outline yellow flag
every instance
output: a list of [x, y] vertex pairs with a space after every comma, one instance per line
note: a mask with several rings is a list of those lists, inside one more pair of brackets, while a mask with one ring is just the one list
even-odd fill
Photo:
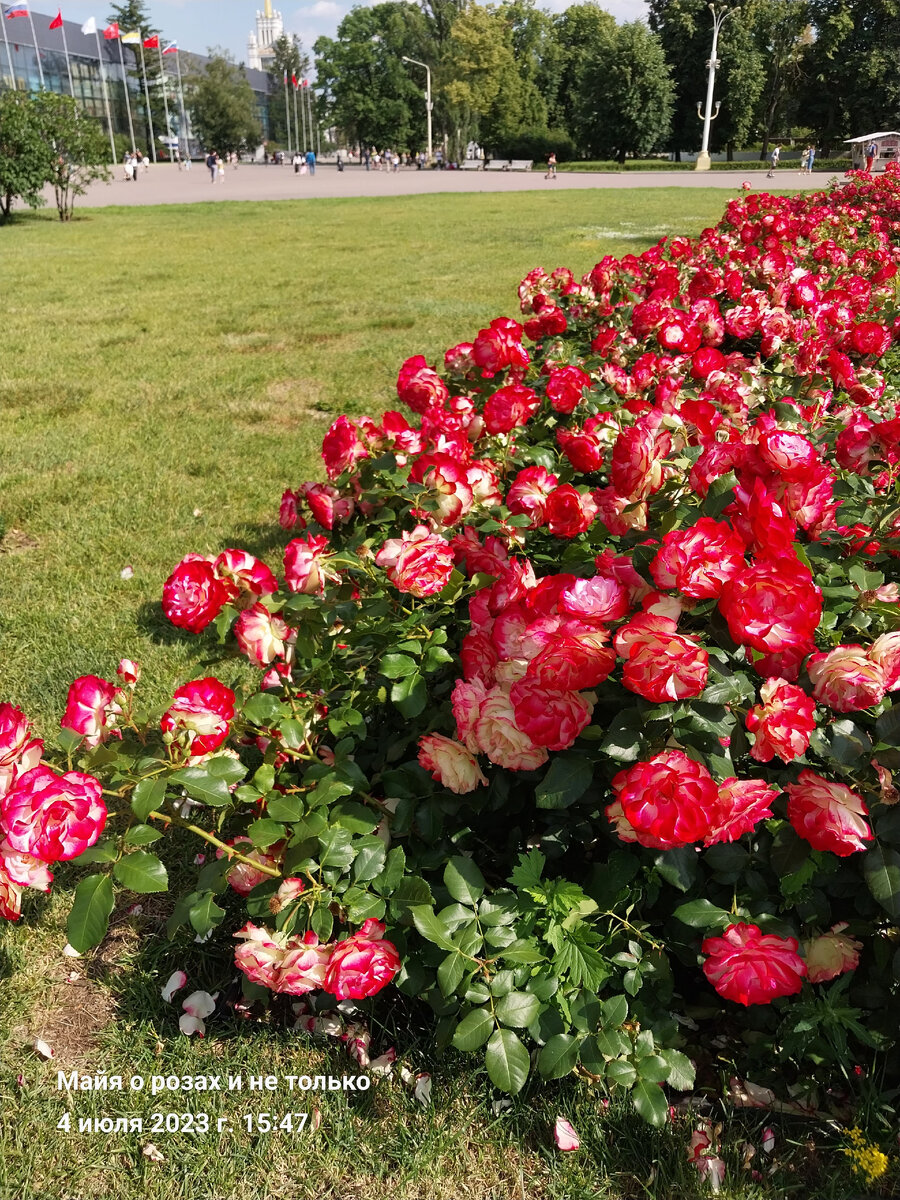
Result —
[[140, 31], [132, 31], [134, 32], [122, 33], [120, 39], [123, 44], [140, 44], [141, 40], [141, 36]]

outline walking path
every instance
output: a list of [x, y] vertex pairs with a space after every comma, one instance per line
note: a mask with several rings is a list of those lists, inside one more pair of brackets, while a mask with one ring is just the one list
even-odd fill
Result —
[[77, 201], [76, 208], [118, 205], [149, 205], [236, 200], [250, 201], [319, 198], [393, 196], [474, 192], [496, 193], [539, 190], [556, 191], [605, 188], [622, 189], [679, 187], [719, 188], [738, 192], [743, 181], [749, 181], [756, 192], [770, 189], [807, 190], [823, 188], [832, 176], [827, 172], [805, 175], [796, 170], [777, 170], [774, 180], [767, 180], [765, 167], [723, 172], [665, 171], [608, 173], [560, 172], [555, 180], [546, 180], [542, 171], [522, 172], [498, 172], [401, 169], [397, 172], [375, 171], [352, 165], [339, 173], [331, 163], [319, 166], [314, 176], [295, 174], [291, 166], [247, 165], [226, 169], [224, 181], [211, 183], [208, 169], [196, 162], [191, 171], [180, 171], [172, 164], [154, 164], [134, 183], [125, 182], [119, 165], [112, 182], [92, 184], [85, 196]]

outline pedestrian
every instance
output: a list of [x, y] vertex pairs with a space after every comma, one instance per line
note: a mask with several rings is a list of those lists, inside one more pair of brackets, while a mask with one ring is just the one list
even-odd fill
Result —
[[177, 166], [177, 168], [180, 172], [182, 169], [182, 165], [180, 153], [180, 150], [176, 148], [174, 151], [174, 160]]
[[295, 174], [299, 174], [301, 164], [303, 161], [299, 148], [293, 153], [292, 162]]
[[873, 166], [878, 154], [878, 148], [877, 143], [873, 140], [866, 148], [866, 172], [871, 173], [873, 169]]
[[361, 155], [366, 172], [370, 171], [370, 152], [367, 146], [362, 148]]
[[770, 157], [770, 169], [767, 175], [768, 179], [774, 177], [774, 173], [779, 164], [780, 154], [780, 146], [775, 146], [772, 151]]
[[336, 154], [336, 162], [337, 170], [339, 173], [343, 172], [344, 168], [343, 158], [341, 149], [337, 149]]
[[221, 183], [225, 183], [225, 160], [217, 154], [216, 157], [216, 164], [219, 181]]
[[557, 175], [557, 160], [555, 152], [551, 152], [548, 158], [548, 169], [545, 178], [548, 179], [556, 179]]
[[208, 153], [205, 161], [210, 173], [211, 183], [215, 184], [217, 169], [217, 156], [215, 152], [211, 150]]
[[123, 160], [124, 181], [132, 181], [134, 178], [134, 161], [130, 151], [126, 151]]
[[807, 169], [809, 158], [809, 147], [806, 147], [802, 152], [800, 162], [800, 173], [805, 173]]
[[810, 144], [809, 148], [807, 167], [807, 173], [812, 175], [816, 152], [816, 148], [814, 144]]
[[311, 176], [315, 175], [316, 160], [316, 156], [313, 150], [310, 148], [306, 153], [306, 163], [309, 175]]

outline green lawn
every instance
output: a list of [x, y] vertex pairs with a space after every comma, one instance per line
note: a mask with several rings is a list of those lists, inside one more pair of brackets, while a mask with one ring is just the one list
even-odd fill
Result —
[[[59, 718], [71, 678], [89, 672], [110, 675], [122, 654], [142, 662], [149, 699], [163, 700], [179, 678], [204, 669], [212, 643], [178, 634], [161, 617], [158, 598], [168, 570], [187, 552], [246, 546], [277, 566], [283, 536], [276, 523], [280, 492], [318, 473], [317, 447], [330, 419], [341, 411], [378, 414], [397, 403], [393, 386], [400, 361], [417, 352], [433, 360], [498, 314], [516, 315], [516, 283], [535, 264], [584, 271], [605, 254], [639, 252], [665, 233], [695, 233], [718, 218], [728, 197], [720, 191], [654, 190], [207, 205], [84, 212], [67, 228], [45, 215], [24, 217], [0, 232], [5, 312], [0, 377], [0, 520], [6, 532], [0, 543], [0, 698], [18, 703], [48, 732]], [[146, 897], [141, 914], [118, 914], [111, 937], [88, 961], [63, 959], [66, 869], [49, 900], [31, 892], [23, 922], [0, 933], [0, 1197], [21, 1200], [101, 1196], [260, 1200], [407, 1198], [689, 1198], [705, 1194], [687, 1161], [688, 1117], [656, 1134], [617, 1107], [604, 1114], [598, 1093], [574, 1078], [525, 1095], [498, 1113], [487, 1080], [454, 1055], [429, 1062], [403, 1007], [374, 1036], [376, 1052], [395, 1043], [413, 1068], [433, 1071], [435, 1103], [425, 1111], [395, 1082], [378, 1083], [365, 1097], [322, 1096], [319, 1132], [261, 1134], [244, 1129], [240, 1114], [312, 1109], [312, 1099], [293, 1093], [78, 1093], [67, 1098], [55, 1090], [56, 1063], [43, 1064], [27, 1047], [36, 1034], [52, 1044], [61, 1067], [126, 1073], [342, 1074], [352, 1066], [340, 1050], [310, 1047], [273, 1012], [266, 1025], [227, 1018], [212, 1022], [205, 1042], [187, 1041], [177, 1030], [178, 1007], [162, 1004], [158, 990], [173, 968], [187, 966], [193, 988], [232, 989], [225, 933], [205, 946], [164, 940], [164, 902]], [[824, 1150], [835, 1141], [818, 1128], [752, 1111], [733, 1121], [726, 1138], [729, 1175], [723, 1195], [742, 1200], [811, 1195], [844, 1200], [854, 1189]], [[201, 1110], [231, 1118], [234, 1129], [218, 1134], [66, 1133], [55, 1128], [61, 1117], [140, 1115]], [[742, 1143], [768, 1122], [777, 1127], [779, 1166], [763, 1187], [741, 1169]], [[551, 1144], [556, 1113], [567, 1114], [582, 1135], [582, 1151], [563, 1157]], [[152, 1140], [165, 1157], [154, 1164], [140, 1150]]]

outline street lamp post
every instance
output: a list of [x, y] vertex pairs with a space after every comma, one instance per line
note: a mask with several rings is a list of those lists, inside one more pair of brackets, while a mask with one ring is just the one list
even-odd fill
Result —
[[708, 6], [713, 15], [713, 34], [711, 56], [708, 62], [708, 82], [705, 111], [701, 113], [701, 106], [698, 101], [698, 117], [704, 122], [702, 145], [695, 167], [696, 171], [709, 170], [711, 165], [711, 159], [708, 151], [711, 121], [717, 117], [722, 103], [717, 101], [713, 112], [713, 100], [716, 70], [719, 65], [717, 54], [717, 45], [720, 28], [731, 10], [724, 4], [718, 6], [712, 2]]
[[411, 58], [407, 56], [402, 56], [402, 61], [416, 65], [422, 66], [426, 72], [426, 102], [427, 124], [427, 151], [429, 163], [433, 157], [432, 132], [432, 109], [431, 74], [430, 67], [425, 63]]

